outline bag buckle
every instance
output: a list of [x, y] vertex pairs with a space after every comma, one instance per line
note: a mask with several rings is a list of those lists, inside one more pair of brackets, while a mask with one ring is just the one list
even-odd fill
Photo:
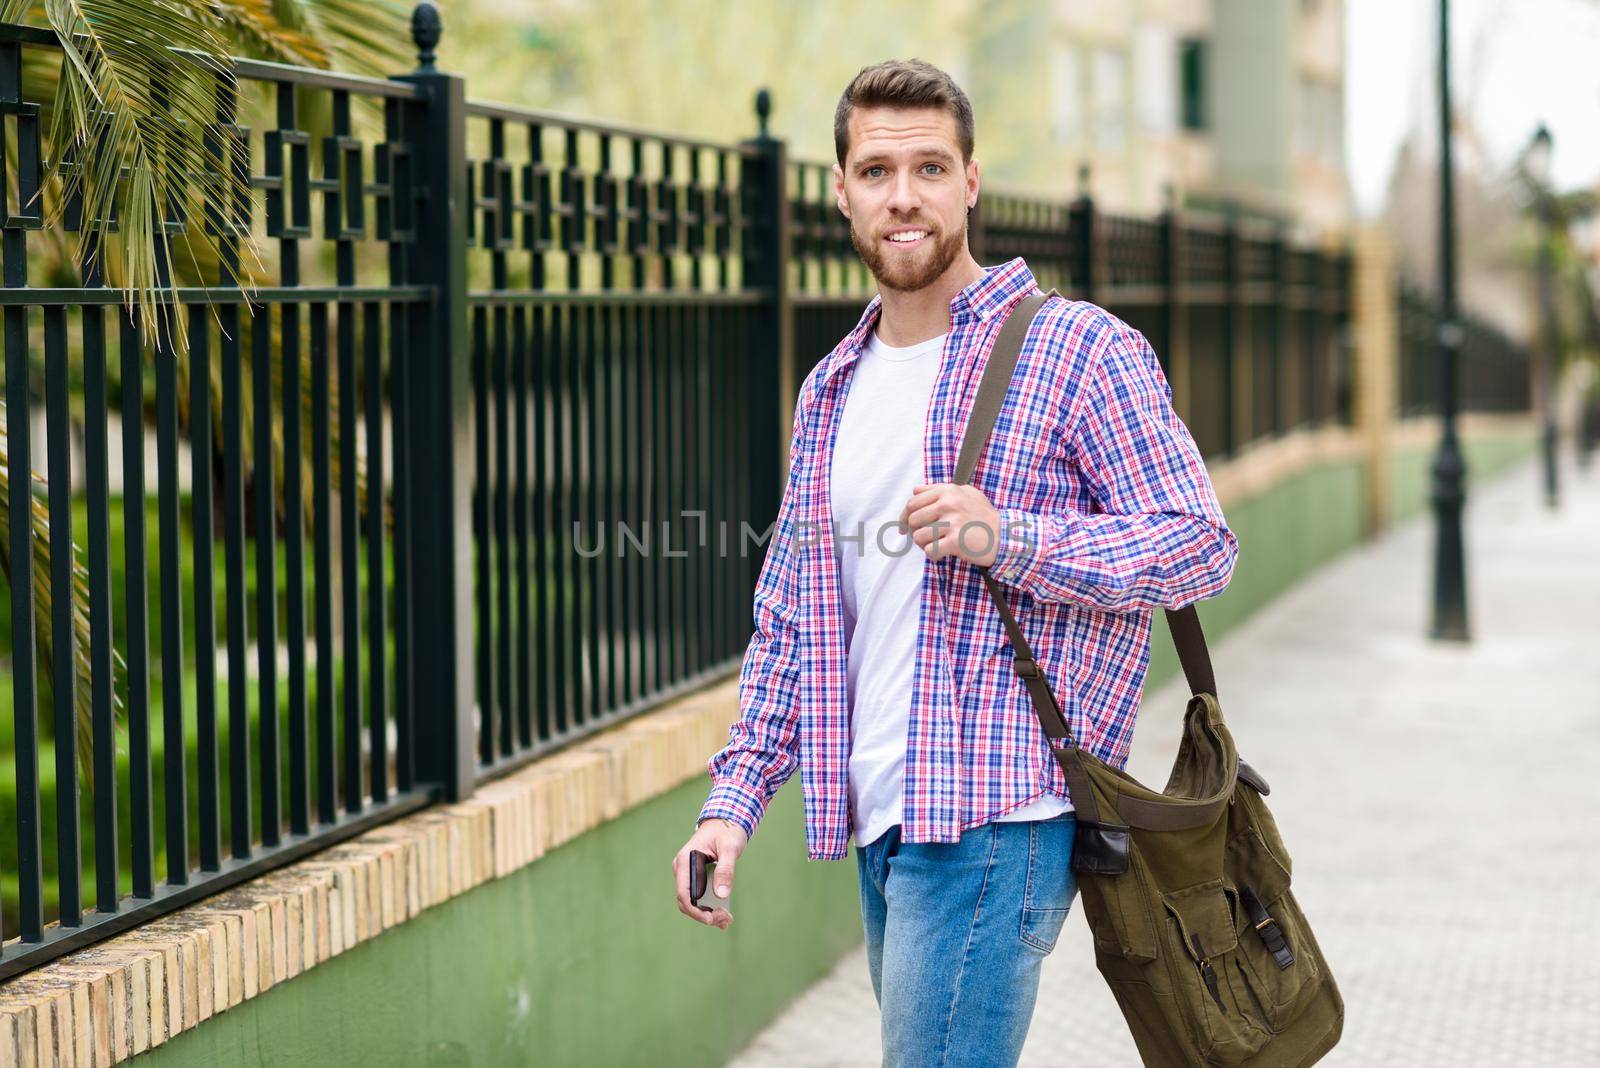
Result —
[[1040, 673], [1036, 661], [1030, 658], [1016, 657], [1013, 661], [1014, 670], [1018, 676], [1031, 679], [1039, 677]]

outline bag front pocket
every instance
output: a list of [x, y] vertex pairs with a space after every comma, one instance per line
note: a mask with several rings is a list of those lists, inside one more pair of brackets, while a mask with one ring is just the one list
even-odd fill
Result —
[[1315, 958], [1305, 943], [1300, 915], [1289, 894], [1290, 876], [1255, 828], [1246, 828], [1229, 841], [1228, 871], [1238, 889], [1235, 894], [1236, 927], [1244, 973], [1250, 978], [1253, 991], [1262, 1006], [1268, 1026], [1277, 1031], [1293, 1020], [1317, 973]]
[[1228, 894], [1222, 879], [1218, 878], [1161, 895], [1166, 914], [1167, 955], [1179, 1003], [1187, 1008], [1200, 1053], [1211, 1063], [1220, 1066], [1236, 1065], [1258, 1052], [1270, 1035], [1250, 992], [1244, 989], [1243, 976], [1237, 963], [1239, 942]]

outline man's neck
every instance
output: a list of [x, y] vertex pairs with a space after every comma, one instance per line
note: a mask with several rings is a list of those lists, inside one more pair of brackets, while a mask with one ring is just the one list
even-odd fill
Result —
[[983, 277], [984, 269], [965, 249], [943, 274], [929, 285], [913, 292], [880, 288], [882, 300], [876, 331], [881, 343], [897, 347], [911, 346], [938, 336], [949, 331], [951, 303], [962, 290]]

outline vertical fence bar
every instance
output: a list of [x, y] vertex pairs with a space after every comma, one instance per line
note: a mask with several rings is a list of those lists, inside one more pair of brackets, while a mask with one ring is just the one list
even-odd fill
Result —
[[[392, 450], [393, 566], [394, 696], [393, 709], [396, 731], [396, 789], [401, 792], [412, 790], [415, 780], [413, 644], [411, 531], [415, 522], [410, 501], [411, 435], [409, 427], [411, 368], [408, 322], [413, 312], [410, 305], [395, 302], [389, 308], [389, 409], [393, 425]], [[409, 272], [402, 270], [396, 273], [403, 279]]]
[[[109, 515], [108, 400], [103, 306], [90, 304], [82, 307], [82, 328], [85, 419], [85, 470], [87, 497], [88, 586], [90, 614], [90, 657], [93, 755], [96, 892], [96, 907], [106, 914], [119, 910], [119, 853], [114, 702], [114, 648]], [[102, 281], [93, 237], [86, 239], [89, 267], [85, 274], [85, 285], [98, 286]]]
[[644, 632], [646, 672], [643, 685], [646, 691], [661, 688], [664, 679], [663, 620], [670, 596], [665, 584], [666, 575], [660, 517], [662, 512], [661, 495], [664, 450], [662, 405], [663, 377], [659, 356], [661, 312], [660, 304], [653, 303], [644, 310], [643, 320], [647, 325], [640, 348], [640, 383], [641, 404], [644, 414], [644, 449], [641, 465], [641, 477], [644, 488], [644, 505], [642, 516], [650, 546], [650, 556], [645, 572], [646, 602]]
[[[252, 464], [254, 510], [259, 746], [261, 808], [261, 841], [269, 849], [281, 841], [282, 808], [278, 753], [279, 711], [277, 675], [277, 582], [275, 526], [277, 511], [273, 437], [273, 354], [272, 306], [264, 304], [255, 308], [251, 326], [251, 361], [254, 432]], [[285, 439], [285, 458], [296, 452]]]
[[[493, 490], [492, 495], [495, 572], [495, 631], [482, 640], [493, 640], [497, 673], [495, 692], [497, 699], [496, 723], [498, 753], [504, 757], [514, 752], [513, 734], [516, 698], [513, 688], [513, 640], [512, 612], [513, 578], [511, 548], [511, 515], [509, 338], [506, 308], [496, 305], [493, 314], [492, 382], [494, 430]], [[504, 253], [496, 253], [496, 259], [503, 261]]]
[[[224, 318], [220, 331], [223, 396], [223, 437], [226, 600], [230, 832], [232, 856], [239, 859], [250, 857], [252, 849], [253, 798], [250, 770], [250, 727], [247, 668], [248, 643], [245, 562], [245, 524], [243, 454], [243, 381], [237, 304], [228, 304], [217, 310]], [[269, 839], [263, 826], [263, 843]], [[263, 706], [262, 717], [270, 712]]]
[[415, 525], [413, 591], [416, 619], [427, 620], [431, 639], [416, 644], [414, 665], [418, 779], [441, 784], [446, 800], [459, 800], [471, 793], [475, 782], [472, 711], [473, 704], [470, 548], [468, 467], [471, 454], [466, 308], [466, 231], [470, 208], [465, 195], [465, 100], [463, 79], [437, 71], [432, 60], [441, 29], [432, 7], [419, 7], [412, 32], [419, 49], [419, 69], [403, 78], [424, 92], [405, 125], [428, 150], [419, 154], [419, 184], [427, 190], [427, 210], [418, 218], [414, 282], [434, 287], [425, 340], [411, 352], [415, 373], [410, 417], [412, 466], [409, 483]]
[[473, 602], [476, 620], [476, 638], [474, 645], [477, 701], [480, 719], [478, 730], [478, 762], [485, 766], [493, 764], [496, 735], [494, 725], [498, 704], [495, 697], [493, 594], [493, 545], [490, 522], [490, 501], [493, 490], [493, 475], [490, 463], [490, 427], [488, 372], [488, 310], [480, 306], [473, 309], [471, 321], [474, 474], [472, 496], [474, 591]]
[[[758, 534], [776, 519], [782, 493], [781, 394], [782, 369], [792, 363], [793, 322], [787, 283], [790, 236], [786, 145], [767, 133], [772, 100], [766, 90], [759, 91], [756, 101], [759, 135], [743, 144], [754, 152], [744, 157], [741, 184], [750, 194], [743, 272], [746, 288], [761, 291], [763, 299], [754, 310], [748, 338], [745, 408], [746, 418], [747, 510], [740, 518], [749, 520]], [[763, 557], [752, 552], [747, 559], [744, 589], [754, 589]]]
[[[190, 403], [191, 517], [194, 568], [196, 695], [200, 868], [210, 872], [220, 869], [220, 835], [219, 750], [216, 719], [216, 641], [210, 393], [210, 351], [209, 310], [201, 305], [188, 306]], [[180, 768], [183, 764], [182, 749], [178, 750]]]
[[534, 745], [532, 710], [538, 699], [535, 691], [532, 646], [534, 639], [532, 592], [536, 572], [532, 570], [529, 526], [531, 501], [529, 456], [530, 414], [527, 309], [520, 305], [512, 311], [512, 390], [514, 398], [515, 471], [515, 493], [512, 507], [514, 520], [516, 611], [517, 689], [517, 742], [525, 751]]
[[369, 793], [374, 806], [388, 797], [388, 767], [387, 734], [388, 706], [386, 639], [386, 609], [384, 523], [384, 458], [382, 340], [381, 309], [376, 302], [363, 304], [364, 364], [362, 382], [365, 407], [366, 477], [367, 653], [369, 688]]
[[557, 702], [556, 680], [559, 676], [552, 653], [555, 630], [553, 624], [554, 583], [550, 579], [554, 565], [552, 452], [553, 428], [553, 399], [550, 387], [551, 331], [554, 310], [546, 305], [532, 308], [531, 392], [535, 406], [535, 433], [532, 452], [532, 494], [533, 572], [540, 578], [534, 591], [532, 609], [535, 668], [539, 681], [538, 694], [534, 712], [537, 737], [542, 742], [551, 737], [553, 730], [553, 710]]
[[605, 391], [605, 456], [602, 468], [605, 481], [605, 502], [601, 526], [591, 544], [600, 546], [606, 591], [607, 700], [610, 708], [621, 708], [629, 703], [625, 676], [629, 659], [628, 622], [623, 575], [622, 544], [622, 527], [627, 515], [623, 497], [627, 469], [624, 458], [625, 418], [622, 408], [624, 382], [628, 372], [622, 351], [624, 319], [623, 307], [612, 305], [605, 312], [606, 342], [604, 347]]
[[82, 925], [81, 859], [77, 769], [76, 646], [73, 618], [75, 600], [70, 406], [65, 307], [47, 305], [44, 314], [52, 644], [52, 704], [54, 724], [55, 790], [57, 845], [56, 881], [61, 925], [75, 927]]
[[341, 671], [339, 681], [342, 703], [343, 734], [342, 739], [344, 809], [347, 815], [360, 812], [363, 808], [362, 739], [362, 647], [359, 558], [360, 530], [358, 510], [359, 482], [357, 467], [357, 417], [355, 340], [357, 305], [343, 300], [337, 305], [339, 482], [338, 486]]
[[598, 559], [580, 555], [584, 520], [593, 520], [597, 513], [596, 493], [598, 474], [595, 448], [597, 443], [596, 366], [598, 355], [597, 309], [591, 303], [582, 307], [583, 341], [575, 350], [576, 363], [574, 381], [581, 384], [581, 394], [577, 409], [581, 416], [574, 467], [574, 511], [571, 534], [573, 559], [580, 577], [576, 588], [581, 652], [578, 663], [583, 681], [582, 717], [585, 724], [592, 724], [603, 712], [600, 689], [601, 633], [599, 623]]
[[[143, 348], [138, 325], [130, 311], [119, 314], [120, 412], [122, 427], [124, 542], [127, 693], [130, 787], [130, 845], [132, 864], [132, 893], [137, 899], [154, 896], [154, 833], [152, 765], [150, 722], [150, 678], [146, 504], [144, 461]], [[19, 778], [19, 804], [25, 798]]]
[[333, 629], [332, 529], [330, 475], [329, 390], [332, 384], [328, 356], [328, 311], [326, 303], [318, 302], [309, 305], [312, 465], [314, 621], [316, 660], [316, 690], [314, 710], [316, 721], [318, 819], [325, 824], [336, 823], [338, 816], [338, 755], [334, 705], [335, 689]]
[[157, 468], [159, 526], [160, 594], [163, 730], [163, 776], [167, 881], [178, 886], [188, 881], [188, 850], [183, 699], [184, 645], [182, 614], [182, 571], [180, 563], [181, 518], [180, 514], [178, 420], [176, 355], [164, 340], [171, 327], [169, 315], [161, 309], [154, 354], [157, 400]]
[[650, 560], [647, 554], [646, 498], [648, 483], [649, 436], [645, 421], [646, 404], [645, 381], [647, 363], [643, 345], [645, 309], [635, 304], [625, 310], [625, 321], [627, 325], [624, 364], [628, 371], [624, 384], [625, 422], [627, 430], [625, 457], [627, 501], [623, 512], [628, 517], [630, 538], [622, 548], [625, 553], [624, 584], [628, 593], [624, 616], [628, 620], [629, 670], [626, 689], [631, 701], [646, 692], [648, 683], [645, 675], [648, 609], [650, 594], [648, 579]]

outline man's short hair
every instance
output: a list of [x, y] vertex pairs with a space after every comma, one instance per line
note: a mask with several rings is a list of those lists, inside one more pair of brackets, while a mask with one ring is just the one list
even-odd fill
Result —
[[863, 68], [852, 80], [840, 98], [835, 112], [835, 138], [837, 159], [840, 166], [844, 166], [849, 146], [849, 119], [855, 107], [942, 108], [954, 116], [963, 165], [971, 161], [974, 145], [974, 115], [968, 97], [949, 75], [939, 68], [919, 59], [885, 61]]

